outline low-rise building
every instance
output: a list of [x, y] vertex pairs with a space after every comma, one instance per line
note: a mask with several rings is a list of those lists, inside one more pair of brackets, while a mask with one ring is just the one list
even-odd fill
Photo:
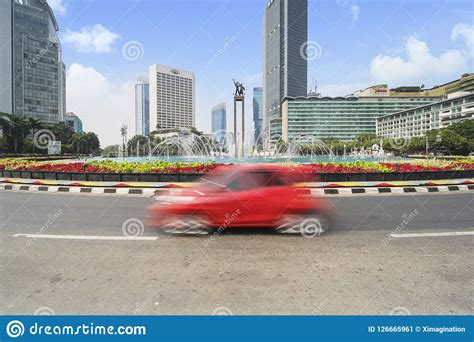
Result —
[[295, 98], [287, 97], [282, 101], [282, 140], [287, 141], [304, 136], [311, 136], [319, 139], [326, 138], [335, 138], [339, 140], [349, 141], [356, 139], [358, 135], [365, 133], [376, 133], [376, 119], [381, 116], [439, 101], [441, 97], [430, 97], [426, 96], [416, 97], [372, 96], [348, 97], [299, 97]]
[[395, 88], [389, 88], [388, 85], [384, 84], [375, 85], [362, 90], [357, 91], [349, 96], [366, 97], [378, 96], [385, 97], [389, 96], [396, 97], [440, 97], [459, 92], [474, 92], [474, 73], [465, 73], [460, 78], [441, 85], [437, 85], [425, 90], [424, 85], [418, 86], [403, 86]]
[[382, 116], [377, 119], [377, 135], [382, 137], [403, 138], [424, 136], [426, 132], [432, 129], [438, 129], [447, 127], [451, 124], [465, 120], [472, 120], [474, 117], [474, 93], [466, 92], [451, 93], [443, 99], [433, 103], [406, 110], [401, 111]]
[[82, 133], [83, 131], [83, 127], [81, 119], [74, 113], [73, 112], [69, 112], [65, 114], [65, 120], [64, 120], [67, 125], [73, 129], [75, 133]]

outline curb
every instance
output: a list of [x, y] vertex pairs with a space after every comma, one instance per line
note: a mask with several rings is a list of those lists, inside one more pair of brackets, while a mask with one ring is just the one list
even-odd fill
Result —
[[[1, 184], [0, 190], [9, 191], [51, 193], [93, 195], [112, 195], [142, 197], [151, 197], [169, 189], [170, 188], [129, 188], [91, 187], [69, 186], [55, 186], [15, 184]], [[427, 186], [405, 187], [371, 187], [365, 188], [361, 187], [351, 188], [311, 188], [311, 193], [315, 195], [326, 196], [346, 196], [359, 195], [402, 194], [425, 193], [423, 194], [434, 193], [455, 192], [470, 191], [474, 190], [474, 185], [448, 185], [446, 186]]]
[[[87, 181], [46, 180], [14, 178], [0, 178], [0, 184], [11, 184], [32, 185], [49, 186], [72, 187], [91, 187], [126, 188], [153, 189], [183, 187], [190, 187], [197, 183], [179, 182], [109, 182]], [[383, 182], [377, 181], [361, 182], [306, 182], [295, 184], [300, 187], [313, 188], [360, 188], [383, 187], [403, 187], [426, 186], [473, 185], [474, 179], [448, 179], [446, 180], [429, 180], [407, 181], [397, 181]]]
[[474, 185], [452, 185], [450, 186], [433, 186], [425, 187], [421, 186], [417, 187], [393, 187], [349, 188], [318, 189], [313, 189], [311, 190], [313, 194], [318, 195], [332, 196], [337, 195], [368, 195], [391, 194], [405, 194], [422, 193], [426, 194], [431, 193], [456, 192], [465, 191], [469, 191], [474, 190]]
[[9, 191], [31, 192], [48, 193], [72, 194], [91, 195], [117, 195], [124, 196], [147, 197], [154, 196], [159, 189], [155, 189], [145, 188], [141, 189], [137, 188], [115, 188], [93, 187], [64, 186], [54, 186], [32, 185], [10, 184], [0, 185], [0, 190]]

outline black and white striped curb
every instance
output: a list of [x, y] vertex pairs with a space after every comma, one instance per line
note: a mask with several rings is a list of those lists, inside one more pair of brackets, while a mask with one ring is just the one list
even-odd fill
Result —
[[474, 190], [474, 185], [450, 185], [446, 186], [426, 186], [398, 187], [380, 187], [358, 188], [337, 188], [315, 189], [311, 190], [313, 194], [320, 195], [365, 195], [393, 194], [428, 193], [437, 193], [452, 192], [469, 191]]
[[63, 193], [80, 194], [103, 195], [112, 195], [146, 197], [150, 197], [156, 194], [158, 189], [150, 188], [118, 188], [96, 187], [78, 187], [56, 186], [29, 185], [13, 184], [8, 184], [6, 185], [0, 185], [0, 190], [13, 191], [24, 191], [48, 193]]
[[[159, 195], [164, 192], [167, 192], [171, 189], [143, 188], [121, 188], [99, 187], [78, 187], [56, 186], [28, 185], [16, 184], [8, 184], [4, 185], [0, 185], [0, 190], [13, 191], [25, 191], [49, 193], [63, 193], [80, 194], [103, 195], [113, 195], [143, 197], [150, 197], [155, 195]], [[369, 195], [392, 194], [435, 193], [470, 191], [474, 190], [474, 185], [448, 185], [446, 186], [385, 187], [349, 188], [312, 188], [311, 191], [313, 195], [334, 196]]]

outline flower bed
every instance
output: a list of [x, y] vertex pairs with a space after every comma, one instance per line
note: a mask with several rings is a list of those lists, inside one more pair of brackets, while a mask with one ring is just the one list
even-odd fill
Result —
[[[224, 166], [229, 164], [214, 163], [180, 162], [169, 162], [165, 161], [149, 162], [118, 162], [107, 160], [103, 161], [77, 162], [66, 163], [62, 162], [35, 162], [19, 159], [0, 159], [0, 170], [25, 171], [61, 172], [80, 173], [117, 173], [138, 174], [145, 173], [168, 174], [203, 174], [216, 172]], [[321, 174], [322, 173], [336, 174], [343, 173], [401, 173], [424, 172], [453, 171], [474, 170], [474, 161], [464, 161], [421, 160], [407, 163], [369, 162], [365, 161], [349, 162], [326, 162], [305, 164], [297, 165], [298, 170], [305, 173]]]
[[430, 160], [424, 160], [422, 161], [416, 161], [409, 163], [401, 163], [371, 162], [361, 161], [346, 163], [322, 163], [306, 164], [301, 166], [305, 172], [314, 173], [395, 173], [427, 172], [446, 171], [451, 171], [474, 170], [474, 162], [460, 162], [452, 161]]
[[65, 172], [80, 173], [163, 173], [172, 174], [176, 173], [185, 174], [189, 173], [194, 174], [203, 174], [212, 172], [216, 169], [224, 165], [216, 163], [194, 163], [168, 162], [164, 161], [154, 162], [116, 162], [108, 160], [103, 161], [79, 162], [64, 163], [56, 162], [52, 163], [44, 162], [33, 162], [25, 160], [15, 160], [10, 159], [6, 160], [0, 160], [0, 170], [25, 171]]

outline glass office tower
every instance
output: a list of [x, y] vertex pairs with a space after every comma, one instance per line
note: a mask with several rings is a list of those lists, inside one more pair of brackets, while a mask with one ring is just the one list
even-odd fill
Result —
[[216, 141], [220, 144], [225, 144], [226, 132], [226, 103], [221, 103], [216, 106], [212, 108], [212, 133], [214, 134]]
[[46, 122], [58, 122], [64, 120], [65, 108], [65, 66], [62, 61], [61, 45], [57, 33], [59, 29], [52, 10], [45, 0], [0, 0], [0, 42], [2, 49], [0, 56], [0, 90], [1, 96], [0, 111], [28, 117], [36, 118]]
[[255, 130], [254, 133], [255, 146], [262, 146], [263, 142], [262, 135], [261, 136], [262, 131], [263, 115], [263, 87], [254, 87], [253, 90], [253, 118]]
[[135, 84], [135, 111], [136, 135], [149, 136], [150, 132], [150, 117], [149, 94], [149, 83], [145, 81], [137, 81]]
[[264, 105], [263, 124], [271, 140], [276, 140], [281, 134], [281, 110], [280, 105], [283, 98], [288, 97], [307, 96], [307, 61], [305, 48], [308, 37], [308, 0], [270, 0], [265, 11], [263, 35], [264, 47], [264, 68], [263, 73], [264, 83], [263, 87], [264, 93]]

